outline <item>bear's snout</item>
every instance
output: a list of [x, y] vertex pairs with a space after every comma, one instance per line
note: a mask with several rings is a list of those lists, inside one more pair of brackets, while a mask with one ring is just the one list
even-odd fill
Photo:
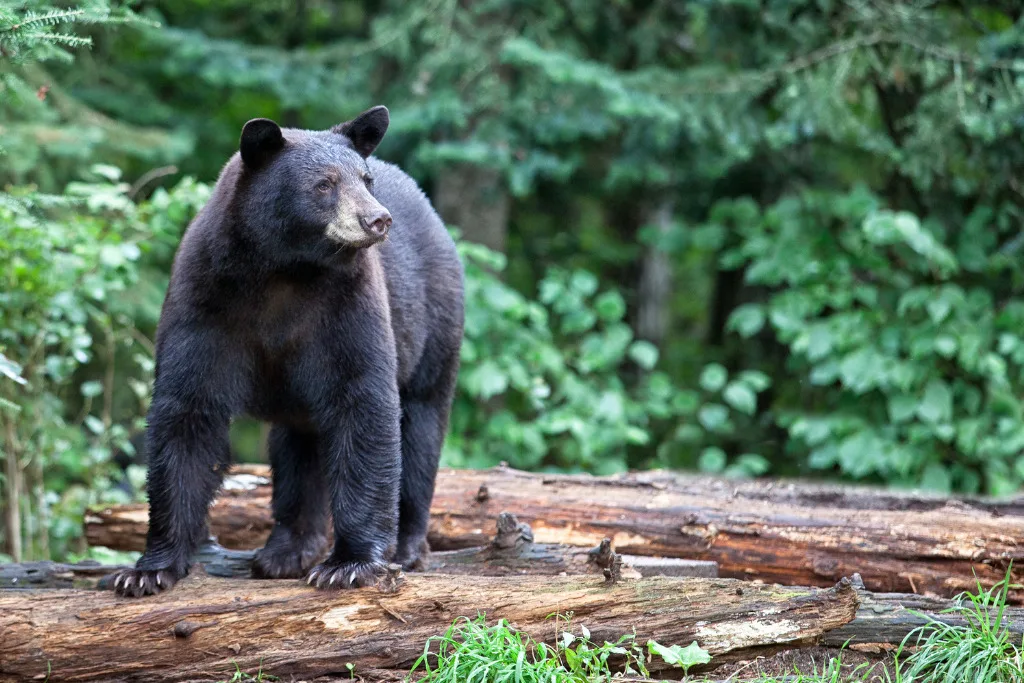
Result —
[[360, 217], [360, 222], [364, 230], [372, 236], [380, 238], [385, 236], [392, 224], [392, 218], [390, 214], [387, 210], [383, 210], [375, 215], [363, 216]]

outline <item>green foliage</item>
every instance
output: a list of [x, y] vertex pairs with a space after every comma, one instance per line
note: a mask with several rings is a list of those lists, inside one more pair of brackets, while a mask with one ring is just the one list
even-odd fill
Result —
[[678, 645], [666, 647], [651, 639], [647, 644], [649, 652], [661, 658], [670, 665], [683, 669], [684, 675], [693, 667], [709, 663], [712, 659], [709, 653], [701, 648], [695, 640], [685, 648]]
[[[772, 409], [777, 424], [789, 433], [791, 450], [803, 454], [812, 469], [835, 469], [853, 478], [869, 478], [907, 485], [922, 483], [934, 489], [1005, 493], [1016, 489], [1024, 477], [1024, 412], [1016, 397], [1024, 389], [1018, 331], [1024, 323], [1022, 303], [999, 294], [1000, 284], [1017, 266], [998, 250], [982, 255], [975, 248], [981, 235], [958, 235], [952, 248], [944, 245], [939, 222], [923, 223], [914, 215], [883, 210], [881, 198], [864, 187], [846, 193], [807, 191], [786, 198], [762, 210], [747, 198], [717, 204], [711, 216], [714, 225], [735, 229], [738, 246], [722, 256], [731, 263], [744, 265], [747, 282], [771, 290], [763, 303], [748, 304], [734, 311], [728, 326], [745, 339], [769, 332], [788, 350], [787, 368], [801, 387], [779, 395]], [[988, 208], [968, 218], [967, 226], [978, 226], [988, 220]]]
[[[613, 291], [599, 292], [597, 279], [586, 271], [569, 272], [553, 269], [541, 284], [539, 300], [530, 300], [499, 280], [489, 269], [502, 269], [504, 257], [468, 242], [458, 244], [466, 266], [466, 328], [457, 404], [453, 414], [451, 436], [446, 447], [446, 461], [452, 465], [479, 466], [503, 460], [523, 469], [555, 466], [565, 469], [593, 469], [608, 472], [626, 468], [626, 446], [646, 443], [649, 437], [645, 427], [648, 412], [643, 397], [627, 388], [620, 374], [632, 353], [650, 361], [650, 350], [634, 339], [632, 331], [622, 320], [625, 310], [620, 296]], [[490, 410], [480, 410], [489, 401]]]
[[275, 681], [280, 680], [276, 677], [263, 673], [261, 665], [256, 674], [249, 674], [242, 671], [236, 662], [236, 669], [231, 678], [223, 681], [220, 683], [261, 683], [264, 681]]
[[115, 25], [152, 26], [115, 0], [92, 0], [79, 6], [65, 7], [43, 0], [29, 0], [0, 5], [0, 117], [3, 135], [0, 144], [0, 182], [33, 183], [48, 191], [56, 191], [99, 158], [121, 164], [131, 159], [159, 163], [188, 152], [188, 137], [125, 124], [96, 112], [54, 82], [49, 70], [66, 68], [73, 62], [76, 49], [93, 47], [94, 39], [85, 32]]
[[4, 426], [3, 450], [8, 464], [2, 501], [19, 501], [25, 515], [20, 529], [5, 528], [9, 548], [16, 533], [26, 540], [20, 553], [29, 558], [63, 557], [73, 548], [67, 544], [81, 535], [81, 520], [85, 505], [124, 499], [124, 493], [110, 486], [108, 466], [113, 449], [131, 450], [123, 415], [143, 415], [148, 402], [153, 363], [152, 344], [138, 328], [139, 322], [155, 318], [160, 299], [148, 302], [138, 300], [140, 275], [154, 258], [164, 260], [180, 238], [181, 223], [206, 200], [207, 190], [186, 179], [171, 192], [158, 191], [148, 203], [136, 204], [126, 195], [128, 185], [120, 181], [116, 169], [95, 167], [93, 183], [72, 183], [64, 196], [43, 195], [30, 188], [12, 188], [0, 197], [0, 247], [8, 264], [0, 278], [0, 349], [5, 355], [0, 366], [11, 380], [0, 383], [0, 418]]
[[[653, 345], [637, 338], [625, 319], [626, 308], [622, 295], [614, 289], [602, 290], [597, 278], [587, 271], [552, 268], [540, 283], [536, 301], [507, 286], [497, 275], [504, 267], [504, 257], [476, 244], [459, 241], [458, 246], [466, 267], [466, 327], [458, 394], [444, 456], [446, 466], [478, 467], [504, 461], [517, 468], [611, 473], [625, 470], [630, 463], [630, 450], [652, 446], [652, 428], [665, 421], [681, 421], [676, 441], [666, 446], [679, 458], [695, 458], [700, 448], [717, 442], [717, 435], [731, 433], [737, 422], [747, 422], [755, 410], [756, 394], [768, 387], [768, 378], [760, 373], [743, 373], [726, 385], [726, 369], [713, 364], [706, 371], [722, 380], [703, 394], [678, 391], [666, 374], [657, 371], [658, 351]], [[724, 461], [711, 472], [762, 474], [768, 465], [760, 457], [747, 453], [727, 468]]]
[[64, 29], [70, 25], [97, 24], [109, 24], [129, 19], [132, 15], [124, 8], [113, 12], [109, 2], [96, 2], [88, 6], [67, 8], [54, 6], [49, 2], [29, 2], [10, 3], [0, 8], [0, 50], [6, 58], [17, 64], [55, 60], [69, 62], [73, 60], [70, 49], [89, 46], [93, 43], [89, 37], [75, 34]]
[[[422, 681], [433, 683], [491, 683], [497, 681], [516, 683], [598, 683], [628, 676], [648, 676], [642, 648], [635, 642], [635, 634], [622, 635], [616, 642], [595, 643], [585, 626], [580, 625], [580, 635], [573, 634], [568, 628], [568, 620], [560, 615], [559, 622], [566, 621], [566, 629], [560, 632], [554, 645], [536, 641], [528, 635], [514, 629], [503, 619], [488, 627], [485, 617], [481, 615], [474, 619], [463, 617], [456, 619], [443, 636], [429, 638], [424, 647], [424, 653], [413, 665], [410, 675], [423, 671]], [[614, 671], [608, 660], [618, 661]]]
[[[713, 101], [734, 103], [727, 126], [744, 133], [731, 170], [712, 186], [720, 195], [662, 239], [663, 247], [682, 257], [710, 254], [722, 273], [736, 273], [721, 353], [729, 367], [760, 369], [773, 379], [770, 399], [758, 402], [756, 423], [723, 451], [766, 455], [765, 465], [778, 473], [829, 473], [850, 478], [942, 490], [1003, 494], [1016, 490], [1024, 479], [1020, 404], [1022, 355], [1018, 351], [1022, 274], [1018, 261], [1022, 193], [1010, 170], [1022, 160], [1024, 62], [1020, 62], [1021, 26], [1004, 8], [988, 5], [964, 16], [945, 6], [850, 2], [834, 8], [846, 21], [843, 37], [826, 39], [819, 33], [836, 20], [822, 21], [806, 3], [777, 3], [757, 17], [736, 5], [731, 8], [762, 28], [749, 43], [749, 58], [768, 67], [732, 75], [718, 86], [707, 85]], [[712, 449], [700, 457], [707, 469], [719, 468], [724, 453]], [[723, 2], [706, 5], [707, 19], [727, 17]], [[704, 411], [704, 424], [725, 424], [721, 410]], [[750, 405], [734, 390], [732, 407]], [[801, 21], [785, 20], [799, 6]], [[696, 69], [678, 79], [700, 79]], [[789, 44], [806, 46], [797, 57]], [[714, 375], [701, 385], [716, 389]], [[734, 24], [715, 22], [725, 32]]]
[[675, 467], [698, 467], [702, 472], [732, 476], [758, 476], [768, 471], [770, 465], [767, 459], [756, 453], [741, 453], [732, 458], [732, 462], [724, 449], [739, 435], [751, 431], [756, 424], [757, 396], [770, 387], [771, 379], [762, 372], [750, 370], [741, 372], [732, 377], [724, 366], [711, 362], [703, 368], [697, 382], [699, 389], [676, 389], [671, 394], [671, 415], [675, 428], [660, 445], [657, 452], [662, 463]]

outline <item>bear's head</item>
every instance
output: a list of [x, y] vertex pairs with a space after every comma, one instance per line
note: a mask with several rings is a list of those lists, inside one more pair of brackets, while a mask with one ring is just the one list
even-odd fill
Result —
[[377, 106], [327, 131], [284, 129], [270, 119], [252, 119], [243, 126], [240, 143], [239, 200], [246, 229], [254, 232], [250, 236], [265, 249], [290, 260], [307, 258], [316, 259], [346, 250], [368, 247], [385, 239], [392, 223], [390, 212], [373, 196], [373, 177], [366, 161], [382, 139], [390, 123], [387, 107]]

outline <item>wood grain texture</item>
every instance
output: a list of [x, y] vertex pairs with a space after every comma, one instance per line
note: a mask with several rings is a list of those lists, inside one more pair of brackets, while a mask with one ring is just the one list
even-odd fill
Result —
[[[656, 472], [610, 477], [529, 474], [504, 467], [487, 470], [442, 470], [439, 474], [432, 512], [430, 541], [435, 550], [481, 546], [489, 536], [499, 513], [508, 511], [531, 526], [536, 542], [592, 547], [608, 536], [618, 553], [717, 561], [722, 576], [788, 584], [829, 586], [844, 576], [860, 573], [869, 591], [925, 593], [947, 596], [975, 587], [975, 574], [987, 587], [1002, 579], [1008, 562], [1015, 560], [1014, 579], [1024, 579], [1024, 517], [1020, 500], [957, 499], [793, 482], [743, 482]], [[211, 529], [223, 545], [234, 548], [256, 548], [263, 543], [271, 527], [269, 471], [264, 466], [238, 466], [211, 509]], [[137, 551], [143, 548], [148, 513], [145, 504], [94, 509], [86, 515], [86, 533], [90, 544]], [[1024, 596], [1015, 592], [1011, 600], [1019, 603]]]
[[[848, 643], [857, 651], [880, 652], [899, 645], [912, 630], [928, 623], [927, 617], [953, 625], [966, 626], [967, 621], [960, 616], [946, 612], [953, 606], [952, 600], [909, 594], [894, 594], [872, 593], [862, 590], [858, 592], [860, 602], [857, 617], [849, 623], [826, 634], [821, 643], [831, 647], [841, 648]], [[1011, 635], [1010, 640], [1019, 643], [1024, 635], [1024, 607], [1007, 607], [1003, 614], [1003, 626]]]
[[658, 578], [606, 582], [600, 577], [491, 577], [407, 575], [389, 593], [373, 588], [330, 593], [309, 588], [297, 581], [243, 581], [196, 576], [185, 579], [170, 592], [146, 599], [126, 599], [105, 591], [53, 590], [7, 591], [0, 593], [0, 681], [49, 678], [62, 681], [161, 681], [224, 680], [239, 666], [244, 671], [262, 670], [279, 677], [343, 674], [349, 661], [360, 670], [408, 670], [429, 637], [442, 633], [455, 617], [483, 613], [492, 620], [504, 617], [536, 638], [551, 642], [557, 629], [548, 615], [573, 611], [575, 623], [586, 624], [596, 640], [613, 639], [636, 628], [640, 642], [687, 643], [696, 640], [714, 655], [737, 655], [766, 646], [814, 640], [854, 619], [858, 604], [857, 592], [847, 580], [828, 590], [744, 584], [733, 580]]

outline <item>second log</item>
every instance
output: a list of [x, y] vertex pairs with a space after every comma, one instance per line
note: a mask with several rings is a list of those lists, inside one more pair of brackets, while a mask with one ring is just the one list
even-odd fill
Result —
[[[859, 573], [869, 591], [950, 595], [976, 587], [976, 577], [987, 587], [1003, 579], [1010, 561], [1014, 561], [1014, 580], [1024, 579], [1024, 519], [1016, 502], [998, 503], [853, 489], [857, 495], [838, 495], [835, 491], [808, 484], [772, 482], [740, 484], [726, 480], [655, 472], [609, 477], [530, 474], [507, 468], [440, 471], [432, 511], [430, 542], [436, 551], [484, 545], [500, 512], [510, 512], [531, 526], [536, 542], [592, 547], [608, 536], [619, 553], [717, 561], [721, 576], [797, 585], [830, 586], [844, 576]], [[250, 465], [236, 468], [211, 509], [211, 531], [226, 548], [259, 548], [271, 530], [269, 469]], [[88, 543], [124, 550], [142, 550], [148, 519], [146, 505], [124, 505], [91, 510], [85, 519]], [[1024, 595], [1017, 592], [1010, 599], [1019, 604]]]

